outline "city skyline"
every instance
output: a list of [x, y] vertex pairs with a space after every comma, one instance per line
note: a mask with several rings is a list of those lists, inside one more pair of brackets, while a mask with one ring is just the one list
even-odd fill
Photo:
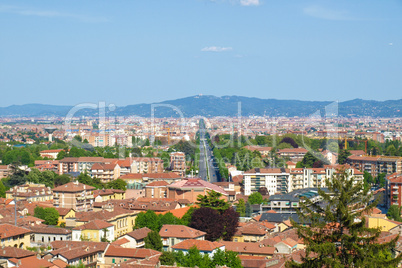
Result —
[[399, 74], [402, 60], [399, 16], [402, 6], [399, 1], [389, 1], [386, 5], [372, 1], [362, 1], [351, 3], [347, 1], [290, 1], [283, 3], [259, 0], [219, 1], [196, 0], [192, 1], [143, 1], [110, 3], [97, 0], [96, 5], [91, 3], [39, 1], [3, 1], [0, 7], [2, 31], [0, 46], [2, 53], [0, 72], [1, 86], [5, 94], [0, 102], [0, 108], [15, 104], [39, 103], [61, 105], [75, 105], [79, 103], [104, 101], [121, 106], [132, 104], [157, 102], [201, 94], [218, 96], [233, 95], [255, 97], [263, 99], [342, 101], [358, 98], [372, 100], [401, 99], [400, 89], [402, 78]]

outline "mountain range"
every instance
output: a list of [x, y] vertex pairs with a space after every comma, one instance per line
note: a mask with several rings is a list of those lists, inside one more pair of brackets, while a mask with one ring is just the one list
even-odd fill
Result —
[[[377, 117], [402, 117], [402, 99], [396, 100], [379, 101], [356, 99], [337, 103], [337, 108], [332, 101], [311, 101], [289, 100], [265, 99], [236, 96], [225, 96], [219, 97], [208, 95], [198, 95], [189, 97], [149, 104], [138, 104], [116, 107], [114, 111], [110, 111], [106, 106], [106, 114], [118, 116], [131, 116], [150, 117], [152, 108], [156, 117], [177, 117], [182, 114], [185, 117], [202, 116], [208, 117], [221, 116], [238, 116], [240, 110], [241, 116], [269, 116], [273, 117], [278, 116], [292, 117], [296, 116], [303, 117], [315, 114], [319, 111], [321, 115], [324, 115], [326, 107], [336, 107], [332, 111], [343, 117], [362, 117], [366, 116]], [[24, 105], [13, 105], [6, 107], [0, 107], [0, 117], [39, 117], [48, 116], [65, 117], [74, 106], [47, 105], [41, 104], [26, 104]], [[76, 116], [97, 116], [99, 111], [95, 109], [84, 108], [75, 113]]]

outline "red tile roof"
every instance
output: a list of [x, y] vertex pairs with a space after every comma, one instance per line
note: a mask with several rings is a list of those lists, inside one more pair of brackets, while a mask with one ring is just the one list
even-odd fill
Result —
[[179, 249], [188, 250], [193, 247], [197, 247], [198, 250], [203, 251], [211, 252], [216, 249], [220, 248], [224, 246], [222, 243], [217, 242], [213, 242], [205, 240], [187, 239], [171, 247], [174, 249]]
[[92, 190], [96, 189], [95, 187], [87, 185], [77, 182], [71, 182], [54, 188], [53, 191], [54, 192], [80, 192], [84, 190]]
[[28, 229], [8, 224], [0, 224], [0, 239], [2, 239], [19, 235], [30, 233], [31, 231]]
[[158, 251], [150, 249], [140, 248], [124, 248], [113, 245], [110, 245], [105, 253], [105, 256], [112, 257], [123, 257], [139, 259], [143, 259], [155, 256], [162, 255], [162, 253]]
[[101, 230], [105, 228], [112, 227], [113, 225], [105, 221], [96, 219], [85, 224], [78, 226], [72, 229], [75, 230]]
[[186, 238], [186, 239], [197, 238], [205, 235], [206, 233], [190, 227], [183, 225], [169, 225], [167, 224], [162, 226], [161, 230], [159, 232], [160, 236], [164, 238], [167, 237]]

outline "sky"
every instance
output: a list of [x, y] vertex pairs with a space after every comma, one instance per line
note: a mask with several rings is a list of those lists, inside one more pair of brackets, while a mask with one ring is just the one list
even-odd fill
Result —
[[64, 105], [105, 102], [119, 106], [142, 103], [150, 103], [202, 94], [219, 96], [232, 95], [262, 98], [343, 101], [357, 98], [379, 100], [402, 99], [402, 1], [357, 0], [353, 1], [343, 0], [135, 0], [94, 1], [60, 0], [37, 0], [21, 1], [1, 0], [0, 5], [0, 107], [16, 104], [36, 103]]

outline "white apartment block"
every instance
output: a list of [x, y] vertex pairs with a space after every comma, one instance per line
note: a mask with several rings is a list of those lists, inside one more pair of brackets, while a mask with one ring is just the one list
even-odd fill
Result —
[[[327, 186], [325, 182], [327, 178], [331, 178], [336, 172], [336, 168], [332, 166], [328, 166], [324, 168], [297, 168], [293, 169], [277, 168], [257, 168], [247, 171], [243, 174], [244, 194], [248, 196], [252, 193], [257, 191], [262, 187], [266, 187], [270, 196], [279, 193], [284, 194], [295, 190], [307, 188], [323, 188]], [[356, 182], [363, 180], [363, 173], [354, 168], [350, 168], [346, 170], [350, 176], [353, 176]]]

